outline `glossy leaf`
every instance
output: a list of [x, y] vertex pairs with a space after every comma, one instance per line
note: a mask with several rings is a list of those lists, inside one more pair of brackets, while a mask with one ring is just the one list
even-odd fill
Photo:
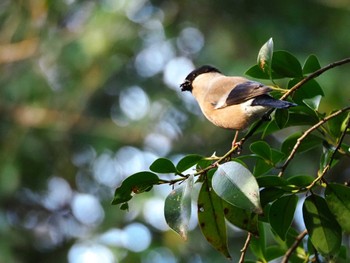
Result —
[[333, 183], [327, 185], [325, 193], [325, 197], [329, 208], [335, 217], [342, 228], [342, 230], [349, 234], [350, 234], [350, 188], [344, 185]]
[[[346, 112], [343, 113], [329, 120], [327, 123], [328, 128], [332, 136], [336, 137], [334, 138], [339, 138], [344, 128], [342, 128], [343, 124], [346, 122], [350, 115]], [[333, 111], [332, 113], [334, 113]]]
[[312, 73], [320, 69], [321, 67], [317, 57], [314, 55], [310, 55], [306, 60], [303, 67], [303, 73], [306, 74]]
[[252, 237], [251, 240], [249, 248], [253, 253], [259, 260], [258, 262], [267, 262], [266, 258], [265, 260], [266, 251], [266, 247], [265, 228], [265, 224], [261, 222], [260, 221], [258, 225], [259, 237]]
[[288, 122], [289, 116], [289, 111], [286, 109], [277, 109], [274, 116], [276, 122], [279, 128], [282, 129], [285, 127]]
[[225, 217], [229, 222], [235, 226], [247, 231], [251, 233], [256, 236], [258, 236], [259, 235], [258, 230], [258, 215], [238, 207], [234, 206], [227, 202], [223, 200], [223, 206]]
[[203, 157], [204, 156], [193, 154], [186, 156], [179, 161], [176, 167], [176, 168], [179, 172], [183, 172], [197, 164]]
[[304, 99], [303, 101], [306, 106], [315, 111], [318, 110], [319, 105], [322, 97], [321, 95], [316, 95], [315, 97], [307, 99]]
[[[271, 79], [271, 77], [260, 68], [259, 65], [254, 65], [245, 72], [245, 75], [249, 76], [253, 78], [260, 79]], [[273, 72], [271, 72], [272, 78], [273, 79], [280, 79], [285, 77], [280, 75]]]
[[266, 176], [260, 176], [256, 178], [260, 188], [265, 187], [275, 187], [273, 186], [279, 187], [288, 185], [287, 184], [287, 180], [282, 177], [268, 175]]
[[261, 203], [262, 207], [264, 207], [269, 203], [279, 198], [285, 194], [286, 192], [286, 191], [278, 187], [266, 187], [268, 188], [263, 188], [260, 193]]
[[271, 156], [271, 149], [269, 145], [264, 141], [258, 141], [256, 142], [255, 142], [250, 145], [250, 149], [251, 151], [259, 156], [264, 159], [270, 161], [272, 157]]
[[222, 204], [222, 200], [213, 190], [211, 186], [211, 181], [207, 178], [203, 183], [199, 193], [197, 205], [198, 205], [198, 220], [200, 228], [203, 234], [209, 243], [217, 250], [222, 253], [225, 257], [230, 259], [231, 257], [228, 250], [227, 243], [226, 225], [224, 217], [224, 209]]
[[[319, 96], [324, 96], [324, 93], [321, 87], [316, 80], [312, 79], [304, 84], [303, 86], [294, 92], [293, 97], [292, 97], [294, 102], [299, 105], [299, 106], [304, 104], [304, 100], [313, 98], [316, 96], [321, 95]], [[297, 78], [293, 79], [288, 83], [288, 87], [290, 87], [290, 88], [302, 80], [302, 78]]]
[[302, 77], [302, 69], [300, 64], [296, 57], [294, 56], [290, 53], [286, 51], [276, 51], [273, 53], [272, 64], [272, 70], [278, 74], [287, 77], [293, 78], [298, 77]]
[[115, 191], [114, 198], [112, 202], [113, 205], [124, 203], [130, 200], [134, 194], [143, 193], [141, 192], [149, 191], [152, 187], [153, 185], [158, 184], [159, 180], [158, 176], [154, 173], [145, 171], [146, 172], [140, 172], [132, 175], [127, 178], [122, 182], [121, 186], [116, 189]]
[[219, 166], [217, 170], [214, 174], [212, 181], [212, 185], [214, 190], [221, 198], [235, 206], [257, 213], [262, 213], [260, 202], [259, 191], [259, 187], [253, 174], [245, 167], [241, 164], [236, 162], [231, 161], [223, 164]]
[[287, 179], [288, 183], [292, 185], [294, 185], [300, 187], [305, 187], [311, 184], [313, 181], [314, 180], [313, 177], [306, 175], [297, 175], [292, 177], [291, 177]]
[[[318, 146], [322, 146], [322, 142], [323, 142], [322, 138], [312, 134], [310, 134], [304, 139], [303, 139], [300, 145], [297, 150], [297, 154], [311, 149]], [[298, 138], [300, 138], [301, 135], [302, 137], [302, 133], [298, 132], [288, 137], [283, 143], [281, 149], [282, 152], [287, 155], [291, 152], [297, 142]]]
[[169, 159], [163, 158], [159, 158], [153, 162], [150, 167], [150, 170], [154, 172], [161, 173], [177, 173], [177, 170], [175, 166]]
[[164, 207], [164, 211], [165, 219], [170, 228], [180, 235], [184, 240], [188, 240], [187, 239], [188, 226], [191, 214], [191, 193], [193, 186], [193, 176], [191, 175], [186, 181], [177, 188], [172, 191], [167, 197], [165, 201]]
[[273, 52], [274, 47], [273, 40], [271, 37], [261, 48], [258, 54], [257, 61], [258, 66], [261, 68], [263, 72], [267, 74], [269, 76], [271, 76], [271, 68]]
[[307, 197], [303, 205], [303, 216], [305, 224], [307, 230], [312, 243], [318, 252], [325, 256], [331, 256], [337, 254], [340, 248], [341, 244], [342, 235], [341, 234], [341, 229], [333, 215], [329, 209], [326, 202], [322, 197], [316, 195], [312, 195]]
[[293, 220], [296, 207], [298, 200], [297, 196], [295, 195], [287, 195], [289, 196], [284, 196], [280, 198], [273, 202], [270, 208], [269, 213], [269, 221], [273, 230], [275, 231], [282, 240], [285, 240], [286, 236], [286, 234]]

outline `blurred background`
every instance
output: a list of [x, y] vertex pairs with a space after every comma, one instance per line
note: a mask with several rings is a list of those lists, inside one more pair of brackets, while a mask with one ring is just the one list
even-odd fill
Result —
[[[180, 93], [179, 84], [194, 67], [204, 64], [213, 64], [227, 74], [241, 75], [255, 63], [259, 48], [272, 36], [277, 49], [288, 50], [303, 61], [311, 54], [315, 54], [323, 66], [350, 55], [350, 6], [348, 0], [263, 1], [255, 0], [181, 1], [169, 0], [98, 0], [1, 0], [0, 7], [0, 262], [91, 262], [212, 262], [224, 260], [206, 241], [198, 229], [194, 214], [189, 240], [185, 242], [167, 228], [163, 214], [164, 199], [171, 190], [170, 186], [158, 186], [148, 193], [135, 197], [130, 203], [129, 213], [110, 205], [115, 188], [130, 174], [146, 169], [157, 157], [167, 157], [175, 161], [190, 152], [210, 156], [215, 150], [221, 155], [229, 149], [233, 133], [215, 127], [204, 119], [190, 93]], [[326, 112], [349, 105], [349, 66], [345, 65], [328, 72], [317, 79], [326, 92], [320, 110]], [[233, 258], [237, 259], [246, 234], [236, 229], [229, 229], [230, 249]], [[316, 172], [318, 161], [317, 157], [307, 159], [309, 166]]]

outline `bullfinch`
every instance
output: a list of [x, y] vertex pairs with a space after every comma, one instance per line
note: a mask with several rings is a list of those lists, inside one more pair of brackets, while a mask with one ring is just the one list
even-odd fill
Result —
[[203, 113], [207, 119], [217, 126], [228, 129], [236, 130], [236, 134], [233, 143], [233, 147], [237, 138], [238, 131], [246, 129], [250, 124], [259, 118], [271, 108], [275, 108], [282, 109], [297, 105], [290, 102], [275, 99], [268, 94], [273, 89], [258, 82], [249, 80], [243, 77], [233, 76], [226, 76], [220, 72], [217, 68], [208, 65], [204, 65], [194, 70], [188, 74], [185, 80], [180, 86], [182, 91], [190, 91], [197, 101]]

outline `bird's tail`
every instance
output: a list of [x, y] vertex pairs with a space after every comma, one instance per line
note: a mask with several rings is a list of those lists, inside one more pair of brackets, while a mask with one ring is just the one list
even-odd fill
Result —
[[262, 95], [255, 98], [252, 103], [252, 106], [264, 106], [268, 107], [281, 109], [283, 108], [287, 108], [295, 106], [297, 106], [297, 104], [286, 101], [280, 100], [275, 99], [268, 95]]

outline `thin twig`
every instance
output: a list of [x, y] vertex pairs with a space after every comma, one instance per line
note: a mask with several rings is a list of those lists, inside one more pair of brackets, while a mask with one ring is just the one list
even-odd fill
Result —
[[293, 252], [294, 252], [302, 240], [307, 234], [307, 230], [306, 229], [298, 235], [295, 240], [295, 241], [292, 246], [288, 249], [283, 258], [281, 262], [282, 263], [288, 263], [288, 261]]
[[248, 233], [247, 238], [243, 247], [241, 250], [241, 255], [239, 261], [239, 263], [244, 263], [244, 260], [248, 247], [251, 240], [252, 234], [250, 233]]
[[304, 134], [298, 138], [296, 143], [290, 154], [285, 162], [282, 166], [279, 174], [277, 175], [280, 177], [282, 176], [285, 170], [296, 153], [297, 150], [301, 144], [304, 139], [315, 130], [322, 125], [331, 119], [346, 111], [350, 110], [350, 106], [349, 106], [337, 111], [330, 115], [326, 117], [320, 121], [304, 132]]
[[334, 162], [335, 155], [338, 151], [339, 150], [344, 139], [348, 128], [349, 128], [350, 124], [350, 118], [348, 118], [346, 126], [340, 137], [335, 149], [331, 156], [329, 161], [322, 171], [312, 183], [305, 188], [309, 190], [320, 180], [322, 180], [325, 175], [329, 170], [331, 167], [333, 160]]

